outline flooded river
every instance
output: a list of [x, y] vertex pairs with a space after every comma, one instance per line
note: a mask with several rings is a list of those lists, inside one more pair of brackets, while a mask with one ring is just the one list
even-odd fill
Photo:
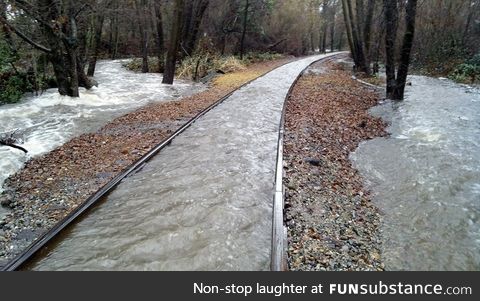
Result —
[[102, 61], [98, 63], [95, 79], [99, 82], [99, 87], [95, 87], [89, 91], [81, 89], [81, 98], [72, 98], [59, 95], [56, 89], [47, 90], [42, 95], [25, 97], [20, 103], [0, 106], [0, 134], [17, 130], [25, 142], [21, 145], [29, 151], [29, 155], [25, 156], [23, 152], [0, 146], [0, 193], [4, 181], [8, 176], [19, 170], [30, 157], [39, 155], [52, 150], [78, 135], [96, 130], [109, 121], [128, 112], [145, 105], [150, 102], [171, 100], [184, 95], [189, 95], [204, 89], [203, 85], [180, 81], [171, 86], [161, 84], [162, 78], [161, 74], [133, 74], [122, 67], [122, 61]]
[[32, 267], [37, 270], [268, 270], [270, 262], [272, 210], [276, 153], [279, 126], [283, 104], [288, 90], [298, 74], [309, 64], [323, 56], [317, 56], [300, 60], [281, 67], [236, 92], [222, 104], [208, 113], [174, 141], [158, 155], [140, 172], [127, 179], [99, 206], [83, 220], [71, 228], [53, 250]]
[[393, 136], [389, 138], [379, 138], [363, 143], [352, 157], [355, 165], [367, 180], [369, 186], [375, 194], [376, 203], [383, 212], [384, 216], [382, 235], [384, 239], [384, 257], [388, 270], [480, 270], [480, 91], [444, 80], [417, 76], [410, 78], [414, 86], [408, 87], [406, 101], [399, 103], [387, 103], [374, 109], [373, 114], [384, 118], [392, 124], [389, 130]]

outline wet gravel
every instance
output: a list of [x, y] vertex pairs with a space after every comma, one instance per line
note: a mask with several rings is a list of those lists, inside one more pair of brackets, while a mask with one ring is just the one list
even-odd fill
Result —
[[384, 122], [369, 115], [368, 110], [379, 102], [380, 96], [352, 79], [350, 72], [345, 71], [336, 63], [316, 63], [299, 81], [287, 102], [286, 121], [285, 150], [286, 222], [288, 230], [288, 262], [290, 270], [317, 271], [373, 271], [384, 270], [379, 229], [381, 218], [378, 208], [372, 203], [370, 193], [363, 187], [363, 181], [358, 172], [352, 167], [349, 156], [358, 146], [361, 141], [387, 135]]
[[245, 70], [219, 77], [207, 91], [176, 101], [151, 105], [116, 119], [94, 133], [85, 134], [73, 139], [62, 146], [47, 154], [30, 160], [21, 171], [7, 179], [4, 185], [5, 190], [0, 197], [1, 206], [7, 210], [7, 214], [0, 218], [0, 267], [17, 255], [42, 234], [47, 231], [85, 201], [91, 195], [106, 184], [124, 169], [147, 153], [151, 148], [165, 139], [188, 120], [219, 99], [241, 85], [293, 59], [287, 58], [253, 65]]

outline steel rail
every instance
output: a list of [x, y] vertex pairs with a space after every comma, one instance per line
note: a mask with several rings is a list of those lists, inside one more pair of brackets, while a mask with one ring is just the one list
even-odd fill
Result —
[[[0, 268], [0, 271], [14, 271], [18, 270], [24, 266], [41, 250], [46, 246], [68, 227], [81, 217], [88, 213], [89, 209], [98, 203], [121, 183], [126, 178], [138, 172], [155, 156], [166, 147], [171, 144], [173, 140], [196, 122], [200, 118], [225, 101], [236, 92], [277, 69], [301, 59], [299, 59], [287, 62], [243, 84], [239, 87], [233, 90], [218, 100], [196, 115], [171, 135], [153, 148], [149, 152], [133, 163], [123, 171], [92, 195], [83, 203], [76, 208], [49, 230], [43, 234], [18, 255], [4, 266]], [[339, 54], [337, 54], [314, 61], [304, 69], [291, 86], [286, 98], [287, 100], [294, 86], [303, 73], [312, 65], [317, 62]], [[283, 128], [285, 109], [285, 104], [282, 113], [282, 126], [280, 131], [282, 139], [281, 147], [283, 148]], [[282, 151], [282, 161], [277, 160], [277, 173], [278, 171], [278, 162], [282, 162], [282, 170], [283, 168], [283, 149]], [[281, 217], [283, 225], [283, 204]], [[274, 218], [276, 215], [274, 210]], [[282, 196], [283, 199], [283, 192], [281, 192]], [[281, 177], [283, 180], [283, 173]], [[282, 246], [284, 244], [282, 239]], [[282, 231], [286, 234], [285, 230]]]
[[272, 241], [271, 256], [271, 270], [276, 272], [288, 270], [287, 253], [287, 229], [284, 222], [285, 198], [285, 190], [283, 181], [284, 177], [284, 143], [285, 127], [286, 111], [289, 98], [290, 98], [294, 88], [298, 82], [304, 75], [307, 70], [313, 65], [320, 62], [331, 60], [340, 55], [344, 55], [348, 52], [340, 52], [319, 59], [311, 63], [301, 71], [291, 86], [286, 96], [283, 106], [279, 131], [277, 151], [277, 156], [275, 176], [275, 189], [273, 205]]
[[132, 164], [92, 195], [83, 203], [75, 209], [53, 227], [37, 239], [16, 257], [4, 266], [0, 268], [0, 271], [15, 271], [21, 268], [41, 250], [70, 225], [74, 223], [78, 218], [82, 216], [91, 208], [115, 188], [126, 178], [138, 172], [155, 156], [194, 123], [200, 118], [225, 101], [237, 91], [245, 87], [254, 81], [263, 77], [275, 70], [298, 60], [297, 59], [285, 63], [243, 84], [239, 87], [233, 90], [215, 102], [192, 118], [180, 128], [167, 138], [157, 145], [146, 154]]

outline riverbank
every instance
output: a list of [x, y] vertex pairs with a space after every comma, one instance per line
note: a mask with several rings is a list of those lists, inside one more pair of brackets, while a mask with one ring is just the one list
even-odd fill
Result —
[[176, 101], [150, 105], [114, 120], [96, 132], [78, 137], [49, 153], [43, 156], [30, 160], [21, 171], [9, 178], [4, 184], [5, 192], [0, 198], [3, 205], [9, 207], [10, 211], [6, 218], [0, 220], [0, 265], [20, 252], [40, 235], [52, 227], [96, 191], [107, 183], [117, 174], [146, 153], [155, 145], [161, 142], [183, 124], [198, 113], [222, 97], [243, 84], [293, 59], [287, 58], [279, 60], [255, 64], [245, 70], [224, 75], [218, 77], [207, 91]]
[[288, 262], [290, 270], [329, 270], [333, 271], [346, 270], [384, 270], [379, 229], [381, 218], [378, 208], [372, 203], [372, 198], [357, 170], [352, 167], [349, 157], [362, 141], [386, 135], [386, 124], [380, 119], [371, 116], [367, 111], [379, 103], [381, 97], [375, 92], [352, 79], [350, 72], [342, 70], [341, 65], [334, 63], [317, 63], [297, 82], [287, 103], [285, 133], [285, 148], [286, 222], [288, 229]]

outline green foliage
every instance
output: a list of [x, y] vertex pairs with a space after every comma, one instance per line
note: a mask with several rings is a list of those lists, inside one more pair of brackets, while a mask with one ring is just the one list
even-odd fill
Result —
[[8, 45], [2, 35], [0, 33], [0, 73], [7, 72], [10, 68], [10, 63], [12, 62], [13, 58], [13, 54], [12, 54]]
[[476, 66], [480, 66], [480, 53], [479, 53], [474, 56], [474, 57], [467, 61], [467, 64], [475, 65]]
[[20, 75], [14, 75], [12, 71], [12, 65], [17, 59], [16, 55], [13, 53], [3, 37], [0, 35], [0, 105], [7, 103], [12, 103], [16, 102], [20, 100], [25, 90], [28, 86], [26, 79]]
[[450, 80], [451, 79], [458, 82], [467, 83], [477, 83], [480, 79], [480, 53], [468, 60], [464, 63], [459, 65], [450, 76]]
[[21, 98], [25, 91], [28, 90], [29, 86], [27, 82], [24, 77], [19, 76], [15, 75], [11, 75], [4, 80], [0, 80], [0, 104], [13, 103], [18, 102]]

